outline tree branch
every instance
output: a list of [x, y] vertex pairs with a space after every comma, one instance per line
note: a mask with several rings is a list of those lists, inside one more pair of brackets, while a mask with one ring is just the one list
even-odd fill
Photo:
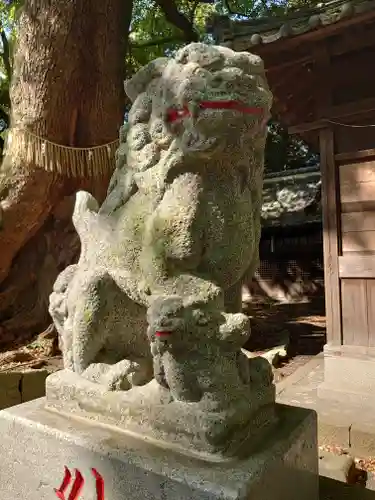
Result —
[[124, 24], [125, 33], [127, 38], [126, 39], [127, 41], [130, 31], [130, 27], [132, 18], [133, 10], [133, 0], [127, 0], [126, 5], [125, 15]]
[[130, 44], [132, 48], [143, 48], [166, 44], [168, 43], [175, 42], [183, 41], [186, 39], [182, 36], [180, 37], [176, 36], [173, 36], [175, 37], [166, 37], [148, 41], [136, 43], [132, 43], [132, 41]]
[[194, 21], [195, 13], [198, 6], [200, 2], [200, 0], [195, 0], [190, 11], [189, 16], [190, 22], [193, 23]]
[[192, 24], [186, 16], [179, 11], [174, 1], [170, 0], [156, 0], [156, 2], [163, 11], [167, 21], [172, 24], [183, 32], [184, 38], [185, 41], [190, 42], [198, 41], [199, 37]]

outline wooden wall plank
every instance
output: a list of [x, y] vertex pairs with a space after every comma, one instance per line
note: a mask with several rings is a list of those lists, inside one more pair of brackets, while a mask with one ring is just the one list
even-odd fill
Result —
[[366, 252], [375, 253], [375, 230], [373, 231], [360, 231], [342, 232], [342, 250], [343, 254], [350, 252]]
[[[375, 161], [365, 161], [361, 163], [351, 163], [339, 166], [340, 186], [340, 192], [341, 208], [342, 212], [346, 213], [355, 211], [358, 212], [365, 210], [375, 211]], [[351, 228], [342, 228], [345, 230], [354, 230]], [[366, 230], [371, 228], [362, 228]], [[345, 217], [343, 221], [345, 224]]]
[[375, 278], [375, 255], [364, 255], [348, 254], [339, 257], [339, 274], [340, 278], [364, 278], [368, 279], [371, 278]]
[[[365, 128], [353, 126], [355, 127], [338, 127], [335, 131], [335, 148], [336, 154], [348, 154], [350, 155], [359, 150], [372, 150], [375, 146], [375, 139], [372, 127], [370, 126]], [[360, 117], [352, 117], [350, 124], [355, 125], [373, 125], [373, 117], [370, 115], [363, 115]], [[344, 94], [348, 92], [353, 92], [353, 95], [359, 96], [361, 91], [347, 88], [345, 90], [337, 92], [335, 91], [336, 98], [344, 98]], [[367, 93], [370, 93], [374, 87], [374, 83], [368, 87]], [[355, 161], [348, 159], [346, 161], [341, 159], [340, 162], [351, 163]], [[364, 160], [370, 161], [370, 158], [363, 158], [363, 152], [360, 156]], [[367, 86], [369, 82], [365, 84]]]
[[366, 280], [360, 279], [341, 279], [341, 286], [342, 308], [342, 325], [343, 345], [368, 346], [369, 338], [367, 312], [367, 299]]
[[[332, 120], [336, 120], [340, 121], [340, 119], [345, 118], [345, 123], [350, 118], [354, 116], [358, 117], [362, 115], [367, 114], [375, 110], [375, 98], [371, 97], [371, 98], [356, 100], [350, 103], [331, 106], [327, 109], [325, 118]], [[299, 125], [290, 126], [288, 129], [289, 134], [302, 134], [310, 131], [321, 130], [327, 126], [327, 122], [323, 117], [317, 120], [298, 124]]]
[[320, 159], [322, 174], [323, 240], [324, 258], [325, 292], [326, 306], [327, 344], [336, 345], [341, 345], [342, 341], [341, 320], [341, 305], [338, 263], [339, 249], [339, 223], [338, 212], [339, 206], [338, 193], [339, 189], [338, 176], [338, 172], [335, 165], [334, 154], [334, 143], [333, 132], [331, 128], [326, 128], [319, 131], [320, 145]]
[[363, 213], [368, 212], [375, 212], [375, 199], [371, 200], [370, 200], [362, 202], [357, 202], [340, 204], [341, 213], [348, 213], [359, 212]]
[[372, 157], [375, 157], [375, 149], [367, 149], [365, 150], [361, 150], [352, 152], [342, 153], [336, 153], [335, 156], [336, 161], [341, 162], [357, 160], [363, 159], [362, 160]]
[[339, 169], [340, 175], [340, 184], [348, 183], [349, 185], [353, 183], [371, 182], [375, 182], [375, 161], [364, 161], [360, 163], [350, 163], [341, 165]]
[[359, 212], [341, 213], [341, 226], [343, 232], [354, 232], [371, 231], [375, 231], [375, 211], [371, 211], [367, 212]]
[[350, 183], [349, 182], [341, 183], [340, 189], [341, 197], [341, 204], [350, 203], [354, 203], [373, 202], [375, 199], [375, 182], [356, 182], [354, 181]]

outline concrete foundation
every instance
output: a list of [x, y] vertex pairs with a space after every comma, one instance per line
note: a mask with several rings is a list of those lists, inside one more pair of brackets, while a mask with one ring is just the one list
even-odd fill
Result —
[[[340, 346], [336, 347], [326, 345], [324, 351], [324, 380], [318, 388], [318, 397], [326, 399], [332, 399], [342, 403], [356, 405], [369, 404], [373, 399], [375, 383], [375, 349], [352, 346]], [[372, 407], [375, 409], [375, 402]]]
[[[45, 399], [39, 399], [0, 412], [0, 432], [2, 437], [0, 447], [0, 499], [5, 500], [50, 500], [58, 496], [53, 490], [61, 485], [66, 467], [72, 472], [72, 478], [64, 496], [68, 498], [75, 477], [74, 469], [78, 469], [85, 480], [80, 493], [76, 498], [80, 500], [190, 500], [194, 499], [205, 500], [300, 500], [303, 491], [304, 500], [319, 500], [318, 485], [317, 421], [315, 412], [299, 408], [277, 405], [279, 424], [268, 440], [249, 455], [245, 447], [236, 458], [228, 462], [214, 463], [201, 460], [158, 447], [109, 425], [105, 425], [79, 418], [68, 417], [45, 409]], [[104, 495], [101, 497], [101, 480], [97, 487], [92, 471], [93, 467], [104, 481]]]
[[353, 456], [360, 457], [375, 456], [375, 424], [374, 417], [375, 405], [372, 397], [367, 399], [359, 397], [354, 393], [340, 391], [338, 380], [335, 390], [331, 388], [324, 391], [326, 373], [325, 368], [326, 358], [319, 354], [306, 365], [300, 368], [294, 373], [276, 385], [276, 399], [278, 403], [311, 409], [316, 411], [318, 415], [318, 439], [319, 445], [332, 445], [341, 447], [348, 450]]

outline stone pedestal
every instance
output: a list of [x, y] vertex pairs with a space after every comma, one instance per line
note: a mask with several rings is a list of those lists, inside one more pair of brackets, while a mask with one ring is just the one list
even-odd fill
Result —
[[[85, 481], [76, 500], [216, 500], [300, 500], [302, 494], [305, 500], [318, 500], [318, 463], [316, 414], [312, 411], [293, 407], [277, 405], [278, 425], [269, 437], [254, 451], [246, 454], [246, 446], [237, 457], [226, 462], [208, 462], [157, 446], [114, 427], [79, 417], [71, 417], [46, 409], [44, 398], [0, 411], [0, 432], [2, 437], [0, 448], [0, 499], [5, 500], [50, 500], [57, 497], [54, 488], [59, 488], [63, 479], [65, 466], [71, 471], [72, 477], [65, 494], [67, 499], [75, 477], [75, 469], [79, 470]], [[100, 480], [98, 490], [92, 471], [93, 467], [104, 480], [104, 496], [100, 496]]]
[[257, 383], [255, 379], [242, 393], [234, 386], [222, 386], [223, 398], [218, 402], [216, 395], [208, 392], [198, 401], [189, 403], [173, 400], [169, 391], [154, 380], [142, 386], [135, 387], [127, 391], [110, 391], [104, 386], [88, 380], [69, 370], [62, 370], [51, 375], [46, 382], [46, 407], [60, 414], [91, 420], [98, 424], [111, 425], [160, 446], [165, 446], [180, 453], [208, 461], [226, 461], [237, 454], [239, 449], [247, 442], [247, 452], [250, 453], [250, 447], [255, 447], [271, 433], [277, 423], [277, 416], [275, 410], [275, 387], [270, 384]]

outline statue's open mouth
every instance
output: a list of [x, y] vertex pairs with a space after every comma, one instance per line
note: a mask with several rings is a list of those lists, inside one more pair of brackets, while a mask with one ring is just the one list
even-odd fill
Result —
[[[237, 111], [242, 113], [262, 116], [264, 113], [263, 109], [259, 107], [254, 107], [248, 106], [241, 102], [233, 100], [219, 100], [215, 101], [201, 101], [198, 105], [200, 109], [214, 109], [221, 110], [219, 109], [232, 110]], [[185, 105], [181, 108], [171, 108], [167, 110], [167, 121], [171, 123], [189, 116], [191, 116], [191, 112], [187, 105]]]
[[173, 332], [169, 330], [164, 330], [158, 329], [155, 333], [155, 337], [156, 337], [161, 340], [170, 340], [168, 339], [172, 336]]

